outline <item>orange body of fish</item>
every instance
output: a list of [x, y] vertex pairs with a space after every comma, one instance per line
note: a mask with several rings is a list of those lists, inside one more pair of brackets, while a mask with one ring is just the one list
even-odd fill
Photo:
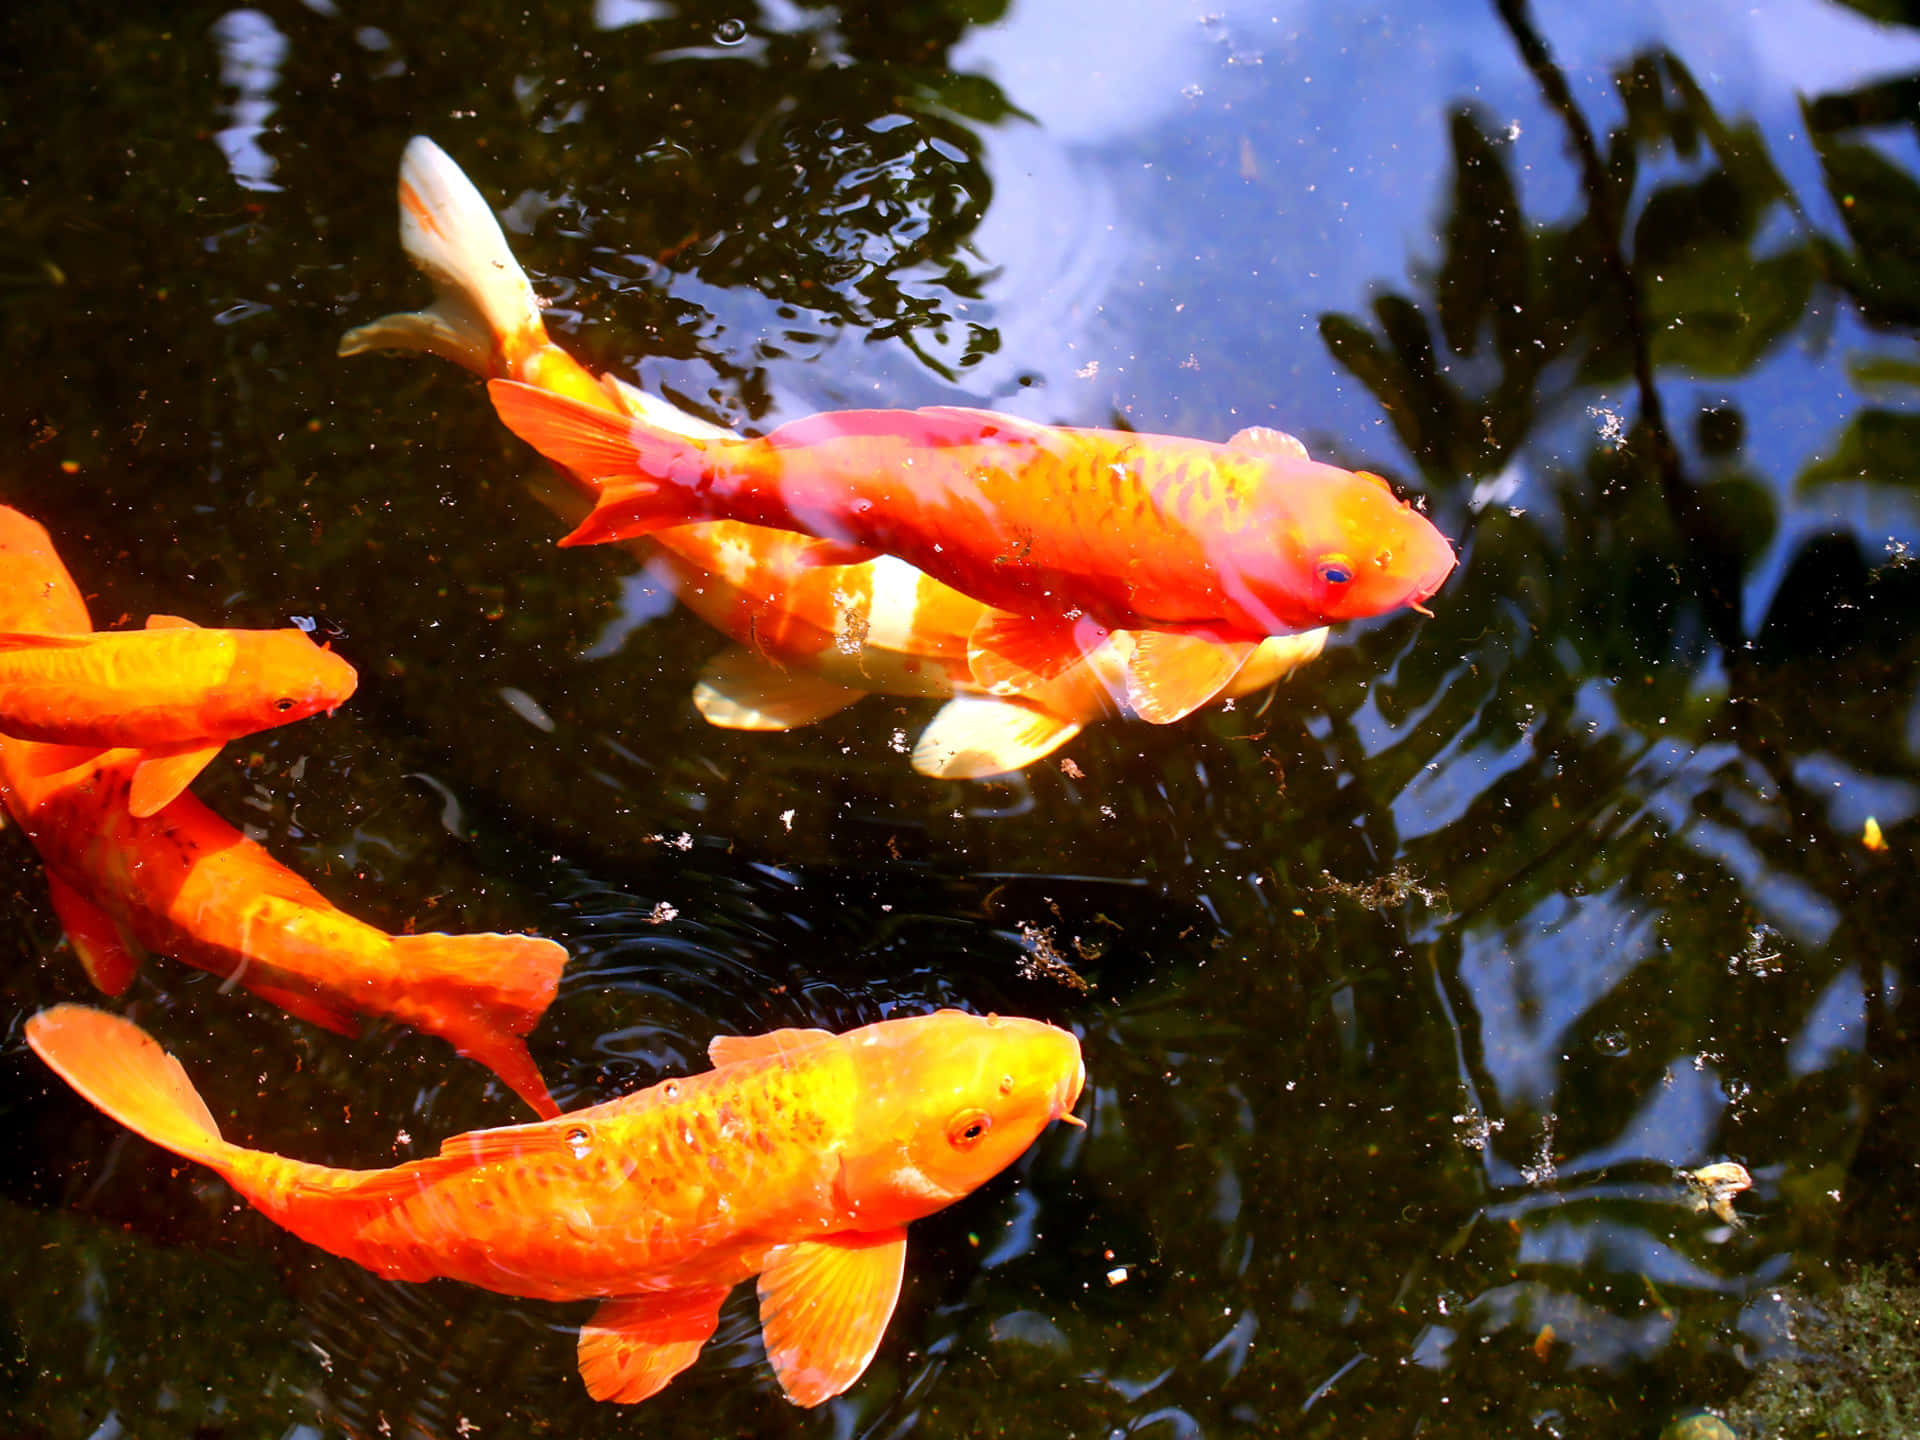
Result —
[[[946, 778], [970, 778], [1020, 768], [1069, 740], [1085, 723], [1118, 713], [1134, 637], [1123, 632], [1051, 678], [1028, 678], [1014, 694], [990, 694], [974, 677], [968, 645], [990, 608], [891, 556], [845, 565], [817, 563], [818, 543], [794, 533], [727, 520], [655, 530], [639, 553], [666, 576], [683, 602], [739, 644], [710, 662], [694, 695], [709, 721], [734, 728], [787, 729], [829, 716], [869, 691], [952, 699], [912, 750], [915, 769]], [[482, 198], [455, 164], [429, 140], [416, 136], [401, 159], [401, 236], [408, 253], [433, 278], [440, 297], [425, 311], [390, 315], [346, 335], [341, 354], [391, 348], [429, 351], [485, 376], [519, 380], [580, 403], [700, 439], [737, 438], [611, 378], [595, 378], [549, 339], [530, 286]], [[1205, 657], [1220, 681], [1212, 694], [1149, 705], [1143, 717], [1158, 722], [1174, 719], [1205, 699], [1230, 698], [1264, 687], [1321, 651], [1326, 634], [1316, 631], [1267, 640], [1235, 671], [1233, 657]], [[548, 502], [576, 523], [601, 494], [596, 477], [567, 470], [571, 491]]]
[[135, 776], [130, 805], [136, 815], [150, 815], [176, 796], [229, 739], [333, 710], [353, 693], [358, 679], [350, 664], [297, 629], [271, 631], [204, 629], [175, 617], [153, 616], [144, 631], [70, 633], [0, 632], [0, 736], [62, 745], [104, 748], [138, 747], [147, 753]]
[[1036, 1022], [944, 1012], [869, 1025], [840, 1035], [810, 1029], [714, 1040], [712, 1069], [538, 1124], [475, 1132], [445, 1141], [437, 1156], [374, 1172], [332, 1169], [226, 1143], [178, 1064], [129, 1021], [71, 1004], [35, 1015], [26, 1028], [32, 1048], [90, 1102], [155, 1143], [216, 1170], [262, 1213], [301, 1237], [390, 1279], [453, 1278], [506, 1294], [547, 1300], [602, 1299], [579, 1338], [579, 1370], [595, 1398], [632, 1402], [654, 1394], [697, 1357], [732, 1286], [756, 1276], [768, 1357], [789, 1399], [810, 1407], [848, 1388], [867, 1367], [889, 1319], [902, 1281], [907, 1224], [957, 1201], [1019, 1157], [1052, 1119], [1069, 1118], [1085, 1079], [1078, 1041], [1068, 1032]]
[[[121, 748], [98, 753], [0, 737], [0, 800], [43, 859], [56, 912], [95, 985], [111, 995], [126, 989], [143, 951], [160, 953], [227, 977], [291, 1013], [344, 1034], [356, 1033], [355, 1014], [384, 1015], [441, 1037], [489, 1068], [541, 1114], [557, 1114], [524, 1040], [553, 998], [566, 953], [551, 941], [516, 934], [392, 936], [349, 916], [190, 795], [182, 795], [148, 817], [134, 816], [127, 802], [145, 752]], [[0, 628], [28, 633], [41, 624], [68, 634], [85, 634], [89, 623], [84, 602], [39, 524], [0, 506]]]

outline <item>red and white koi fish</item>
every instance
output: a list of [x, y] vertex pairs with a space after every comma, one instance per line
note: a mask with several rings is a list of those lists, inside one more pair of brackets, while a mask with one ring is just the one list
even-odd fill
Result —
[[595, 1399], [637, 1403], [656, 1393], [697, 1358], [732, 1287], [756, 1276], [767, 1356], [788, 1399], [812, 1407], [848, 1389], [867, 1368], [892, 1314], [904, 1275], [906, 1226], [959, 1200], [1018, 1158], [1053, 1119], [1068, 1121], [1086, 1079], [1077, 1039], [1052, 1025], [949, 1011], [879, 1022], [838, 1035], [814, 1029], [712, 1040], [713, 1068], [542, 1123], [473, 1132], [446, 1140], [437, 1155], [388, 1169], [349, 1172], [228, 1143], [178, 1063], [129, 1021], [79, 1005], [59, 1005], [29, 1019], [26, 1038], [40, 1057], [92, 1104], [160, 1147], [213, 1169], [268, 1218], [310, 1242], [392, 1280], [451, 1278], [510, 1295], [553, 1301], [602, 1299], [578, 1338], [578, 1369]]
[[[383, 1015], [440, 1037], [493, 1071], [541, 1115], [558, 1114], [524, 1041], [555, 995], [566, 952], [552, 941], [523, 935], [390, 935], [349, 916], [189, 794], [181, 795], [148, 817], [134, 816], [128, 802], [146, 752], [127, 748], [95, 752], [0, 737], [0, 802], [40, 853], [56, 913], [92, 981], [106, 994], [119, 994], [131, 983], [142, 952], [160, 953], [229, 978], [291, 1014], [342, 1034], [357, 1034], [356, 1014]], [[0, 630], [84, 635], [91, 629], [86, 606], [42, 527], [17, 511], [0, 505]]]
[[[975, 681], [967, 645], [989, 608], [890, 555], [846, 566], [815, 564], [816, 542], [784, 530], [721, 521], [657, 530], [638, 552], [665, 571], [684, 603], [738, 643], [709, 662], [693, 697], [709, 722], [730, 728], [779, 731], [823, 719], [871, 692], [950, 699], [913, 748], [914, 769], [939, 778], [973, 778], [1020, 769], [1063, 745], [1090, 722], [1123, 712], [1124, 677], [1135, 637], [1121, 631], [1049, 680], [1031, 679], [1017, 694], [997, 695]], [[402, 244], [439, 293], [423, 311], [391, 315], [349, 332], [339, 347], [343, 355], [384, 348], [428, 351], [486, 377], [508, 378], [699, 440], [739, 438], [607, 375], [596, 379], [550, 340], [530, 285], [485, 202], [458, 167], [432, 141], [417, 136], [402, 155], [400, 187]], [[1325, 631], [1265, 640], [1217, 694], [1225, 700], [1265, 687], [1322, 651]], [[567, 517], [577, 521], [600, 495], [593, 478], [566, 471], [571, 493], [546, 498]]]

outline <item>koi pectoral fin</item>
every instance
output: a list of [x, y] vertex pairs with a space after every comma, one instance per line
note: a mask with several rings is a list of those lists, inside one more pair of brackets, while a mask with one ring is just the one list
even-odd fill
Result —
[[969, 660], [976, 683], [999, 694], [1015, 693], [1058, 676], [1106, 639], [1110, 631], [1085, 617], [1037, 616], [990, 609], [976, 624], [969, 637]]
[[1021, 702], [980, 696], [962, 696], [948, 701], [920, 735], [910, 760], [916, 773], [939, 779], [975, 779], [1016, 771], [1047, 755], [1080, 732], [1081, 722]]
[[596, 1400], [635, 1404], [655, 1394], [692, 1363], [717, 1326], [719, 1307], [732, 1287], [716, 1287], [604, 1300], [579, 1333], [578, 1368], [589, 1392]]
[[124, 992], [137, 971], [139, 962], [120, 934], [119, 928], [107, 913], [49, 870], [46, 876], [54, 909], [74, 950], [95, 987], [110, 997]]
[[1224, 642], [1161, 631], [1137, 631], [1127, 669], [1127, 699], [1139, 717], [1153, 724], [1171, 724], [1211, 701], [1230, 683], [1257, 648], [1251, 642]]
[[812, 1408], [855, 1384], [871, 1361], [896, 1304], [904, 1270], [906, 1231], [899, 1228], [880, 1232], [852, 1233], [775, 1247], [757, 1283], [767, 1356], [786, 1395], [796, 1405]]
[[803, 670], [778, 667], [742, 646], [731, 646], [708, 661], [692, 694], [695, 705], [707, 722], [721, 728], [760, 731], [782, 731], [813, 723], [845, 708], [867, 693], [840, 685]]
[[156, 749], [145, 751], [146, 757], [133, 771], [128, 798], [129, 811], [136, 818], [144, 819], [154, 815], [179, 796], [220, 751], [221, 745], [216, 743], [173, 750]]

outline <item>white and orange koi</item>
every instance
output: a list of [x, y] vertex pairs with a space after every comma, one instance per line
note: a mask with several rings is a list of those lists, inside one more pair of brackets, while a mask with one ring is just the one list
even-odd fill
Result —
[[[1133, 632], [1117, 631], [1079, 663], [1008, 695], [989, 690], [975, 681], [968, 642], [990, 608], [891, 556], [843, 565], [814, 563], [818, 542], [790, 532], [723, 520], [658, 530], [631, 547], [666, 573], [684, 604], [737, 643], [709, 661], [693, 696], [709, 723], [735, 729], [785, 730], [823, 719], [871, 692], [948, 700], [913, 748], [913, 768], [936, 778], [976, 778], [1020, 769], [1054, 751], [1096, 720], [1127, 713], [1125, 677], [1136, 641]], [[491, 211], [458, 166], [427, 138], [415, 137], [403, 154], [399, 188], [403, 247], [436, 286], [436, 301], [421, 311], [387, 316], [349, 332], [339, 346], [343, 356], [379, 349], [425, 350], [487, 378], [504, 378], [696, 440], [735, 439], [735, 435], [609, 376], [596, 378], [549, 339], [538, 302]], [[1262, 689], [1321, 652], [1327, 632], [1319, 629], [1263, 641], [1214, 698], [1224, 700]], [[569, 471], [567, 493], [547, 500], [571, 522], [593, 509], [602, 488], [592, 479]], [[1305, 453], [1289, 436], [1273, 441]]]

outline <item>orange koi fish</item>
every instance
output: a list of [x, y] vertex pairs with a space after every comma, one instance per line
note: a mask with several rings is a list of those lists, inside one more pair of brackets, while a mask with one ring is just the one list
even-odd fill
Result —
[[578, 1338], [578, 1369], [595, 1399], [635, 1403], [656, 1393], [696, 1359], [732, 1286], [756, 1276], [767, 1356], [789, 1400], [812, 1407], [850, 1387], [868, 1366], [893, 1311], [903, 1276], [907, 1224], [959, 1200], [1013, 1162], [1053, 1119], [1069, 1121], [1086, 1077], [1077, 1039], [1052, 1025], [949, 1011], [871, 1024], [839, 1035], [811, 1029], [712, 1040], [711, 1069], [544, 1122], [468, 1133], [447, 1140], [435, 1156], [376, 1171], [332, 1169], [228, 1143], [178, 1063], [129, 1021], [79, 1005], [58, 1005], [29, 1019], [26, 1038], [43, 1060], [93, 1105], [157, 1145], [218, 1172], [257, 1210], [300, 1237], [389, 1279], [453, 1278], [505, 1294], [552, 1301], [602, 1300]]
[[[666, 574], [684, 603], [737, 643], [709, 662], [693, 696], [709, 722], [732, 729], [781, 730], [818, 721], [871, 692], [950, 699], [913, 747], [914, 769], [939, 778], [973, 778], [1020, 769], [1069, 741], [1086, 723], [1118, 713], [1133, 636], [1119, 632], [1076, 665], [1009, 695], [994, 695], [974, 681], [968, 639], [989, 608], [889, 555], [848, 565], [815, 564], [816, 542], [788, 531], [718, 520], [655, 531], [637, 552]], [[343, 356], [385, 348], [433, 352], [483, 376], [514, 379], [604, 410], [703, 441], [739, 438], [610, 376], [595, 378], [548, 338], [534, 293], [490, 210], [462, 171], [430, 140], [418, 136], [407, 145], [400, 167], [401, 232], [406, 252], [434, 281], [438, 298], [423, 311], [387, 316], [347, 333], [339, 348]], [[1214, 698], [1232, 698], [1264, 687], [1321, 652], [1325, 631], [1264, 641]], [[574, 522], [601, 493], [594, 477], [565, 470], [571, 493], [542, 497]], [[1164, 706], [1145, 717], [1159, 722], [1179, 717]]]
[[[489, 1068], [541, 1115], [558, 1114], [524, 1040], [554, 997], [566, 952], [552, 941], [519, 935], [389, 935], [346, 914], [190, 795], [182, 795], [149, 817], [135, 817], [128, 804], [145, 752], [118, 748], [95, 754], [33, 741], [0, 738], [0, 802], [35, 846], [44, 862], [54, 908], [90, 978], [103, 993], [119, 994], [131, 983], [141, 951], [161, 953], [228, 978], [291, 1014], [342, 1034], [357, 1034], [356, 1012], [387, 1016], [442, 1038]], [[29, 632], [43, 626], [76, 636], [90, 629], [84, 602], [39, 524], [0, 505], [0, 629]]]
[[228, 740], [336, 708], [355, 691], [358, 676], [350, 664], [297, 629], [271, 631], [203, 629], [177, 617], [154, 615], [144, 631], [75, 634], [0, 632], [0, 737], [101, 749], [136, 746], [146, 753], [134, 774], [129, 806], [136, 817], [150, 816], [184, 790]]

